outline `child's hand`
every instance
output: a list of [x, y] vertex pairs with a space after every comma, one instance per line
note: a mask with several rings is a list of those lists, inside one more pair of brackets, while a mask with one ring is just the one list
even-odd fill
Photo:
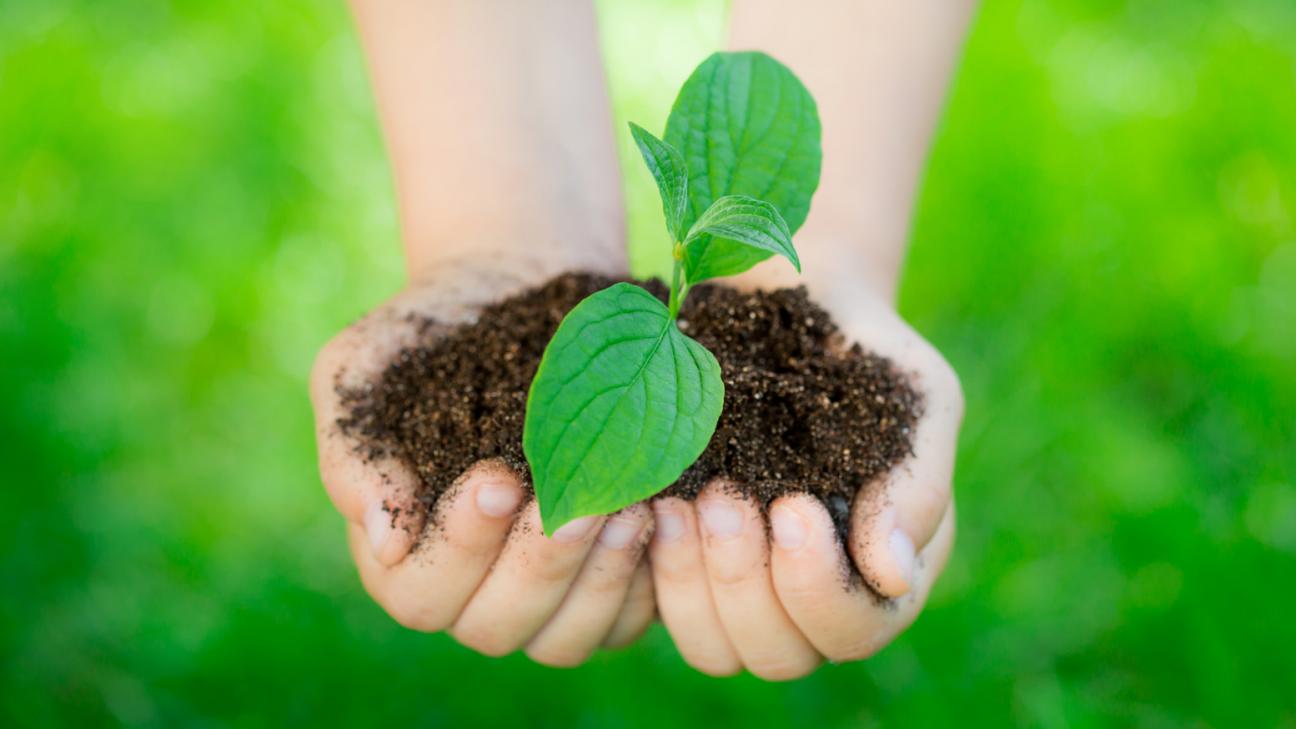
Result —
[[576, 665], [601, 645], [618, 646], [631, 642], [648, 627], [655, 613], [650, 575], [640, 556], [653, 530], [650, 510], [642, 503], [610, 517], [582, 519], [563, 528], [552, 538], [544, 537], [534, 499], [519, 511], [524, 495], [517, 474], [499, 464], [482, 463], [474, 467], [438, 502], [436, 518], [424, 524], [423, 511], [414, 500], [418, 477], [396, 458], [367, 462], [354, 441], [340, 432], [336, 420], [345, 414], [338, 390], [373, 382], [403, 345], [411, 344], [415, 326], [406, 315], [414, 311], [446, 324], [458, 323], [481, 306], [518, 290], [537, 274], [501, 274], [498, 257], [484, 256], [492, 264], [436, 267], [436, 280], [412, 286], [359, 322], [340, 333], [321, 351], [312, 373], [311, 394], [315, 406], [321, 478], [336, 507], [347, 519], [352, 552], [367, 591], [401, 624], [422, 631], [447, 630], [462, 643], [487, 655], [501, 655], [523, 648], [536, 661], [554, 665]]
[[[771, 505], [769, 531], [756, 505], [726, 493], [722, 484], [711, 483], [693, 504], [671, 498], [653, 502], [658, 531], [649, 551], [659, 613], [685, 660], [702, 671], [723, 676], [745, 668], [760, 677], [773, 680], [797, 678], [811, 672], [822, 660], [849, 661], [868, 657], [886, 645], [915, 619], [949, 555], [954, 533], [951, 479], [963, 404], [959, 381], [945, 360], [886, 305], [853, 287], [839, 300], [821, 300], [849, 338], [889, 358], [914, 378], [926, 401], [914, 435], [914, 455], [877, 483], [860, 491], [853, 505], [847, 551], [840, 546], [830, 517], [820, 501], [806, 496], [781, 497]], [[872, 591], [848, 584], [848, 557], [876, 592], [891, 600], [880, 600]]]
[[476, 309], [572, 268], [617, 274], [626, 271], [623, 200], [592, 3], [486, 3], [463, 0], [418, 1], [352, 0], [392, 163], [411, 287], [369, 318], [339, 335], [321, 354], [313, 380], [323, 479], [337, 506], [350, 522], [352, 548], [366, 588], [399, 622], [424, 631], [445, 630], [479, 652], [498, 656], [523, 647], [537, 662], [574, 666], [600, 645], [627, 644], [646, 628], [655, 613], [647, 569], [635, 572], [651, 528], [650, 510], [644, 506], [575, 525], [551, 539], [544, 538], [534, 502], [517, 511], [523, 495], [516, 474], [480, 463], [439, 499], [432, 523], [421, 524], [422, 510], [402, 510], [395, 529], [381, 504], [408, 505], [415, 476], [392, 462], [366, 465], [334, 427], [339, 405], [332, 380], [339, 369], [351, 385], [375, 378], [405, 336], [402, 315], [416, 309], [451, 325]]

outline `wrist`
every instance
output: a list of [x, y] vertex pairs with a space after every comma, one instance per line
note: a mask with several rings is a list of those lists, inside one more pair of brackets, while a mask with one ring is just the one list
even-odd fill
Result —
[[500, 236], [464, 237], [424, 244], [407, 244], [405, 248], [407, 278], [410, 286], [438, 285], [450, 278], [462, 277], [495, 279], [502, 283], [515, 282], [524, 285], [535, 285], [569, 270], [584, 270], [618, 276], [626, 274], [627, 264], [623, 242], [606, 236], [586, 236], [563, 238], [536, 232]]

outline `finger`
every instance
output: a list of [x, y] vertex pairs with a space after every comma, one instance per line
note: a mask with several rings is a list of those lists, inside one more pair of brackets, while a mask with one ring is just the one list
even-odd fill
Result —
[[595, 543], [557, 611], [526, 646], [526, 654], [537, 662], [556, 667], [572, 667], [584, 662], [609, 634], [620, 613], [652, 526], [650, 509], [645, 504], [637, 504], [609, 517], [603, 526]]
[[844, 324], [849, 340], [865, 342], [868, 348], [894, 362], [910, 377], [914, 386], [923, 397], [923, 412], [915, 426], [914, 440], [916, 460], [932, 460], [932, 465], [893, 485], [898, 490], [905, 490], [905, 483], [921, 483], [928, 493], [916, 493], [910, 500], [916, 502], [902, 508], [901, 522], [919, 550], [932, 537], [949, 501], [950, 474], [954, 466], [955, 438], [963, 421], [963, 389], [958, 376], [937, 350], [902, 319], [888, 302], [865, 296], [850, 307], [858, 314]]
[[851, 517], [851, 552], [860, 572], [875, 590], [888, 597], [896, 597], [910, 591], [914, 583], [915, 555], [924, 548], [938, 527], [950, 501], [959, 420], [939, 394], [933, 391], [928, 395], [927, 412], [922, 416], [914, 433], [914, 454], [883, 477], [882, 481], [859, 490], [854, 501]]
[[957, 376], [935, 349], [899, 318], [890, 307], [880, 306], [853, 321], [850, 336], [866, 343], [875, 351], [912, 370], [913, 384], [923, 397], [923, 411], [912, 433], [913, 454], [876, 482], [860, 490], [853, 503], [851, 519], [851, 555], [865, 579], [880, 594], [894, 598], [912, 589], [914, 558], [935, 534], [950, 501], [958, 432], [963, 416], [964, 400]]
[[446, 629], [453, 623], [483, 580], [502, 549], [523, 496], [521, 483], [511, 469], [495, 463], [484, 463], [474, 467], [442, 496], [434, 518], [425, 527], [419, 548], [413, 555], [393, 566], [382, 565], [373, 554], [363, 527], [349, 526], [353, 553], [363, 582], [370, 595], [398, 622], [413, 629], [430, 632]]
[[536, 501], [532, 500], [526, 507], [490, 572], [449, 631], [459, 642], [483, 654], [497, 656], [508, 654], [526, 645], [555, 613], [576, 577], [604, 522], [605, 517], [583, 517], [560, 527], [551, 538], [544, 535]]
[[389, 566], [398, 563], [408, 555], [423, 527], [424, 516], [416, 497], [420, 479], [404, 465], [390, 458], [365, 463], [356, 454], [343, 452], [321, 440], [319, 455], [322, 480], [339, 511], [350, 523], [362, 526], [369, 550], [381, 564]]
[[715, 676], [733, 675], [741, 670], [742, 664], [725, 631], [715, 607], [702, 554], [702, 547], [694, 505], [677, 498], [660, 498], [653, 502], [656, 531], [648, 550], [658, 613], [680, 654], [689, 665], [704, 673]]
[[339, 426], [339, 420], [349, 415], [341, 392], [361, 387], [376, 378], [394, 353], [393, 348], [400, 338], [379, 338], [384, 344], [373, 344], [373, 321], [366, 326], [357, 325], [336, 336], [319, 354], [311, 378], [311, 394], [316, 421], [317, 448], [321, 479], [334, 505], [347, 520], [363, 527], [373, 554], [380, 563], [390, 566], [403, 559], [415, 543], [423, 525], [423, 511], [415, 499], [422, 480], [405, 464], [389, 454], [367, 453], [356, 439], [345, 435]]
[[641, 558], [637, 566], [624, 602], [615, 622], [602, 644], [605, 649], [620, 649], [636, 642], [650, 627], [656, 614], [656, 609], [651, 569], [648, 560]]
[[717, 611], [726, 632], [748, 671], [767, 680], [786, 680], [806, 675], [822, 661], [818, 653], [801, 634], [778, 600], [770, 574], [768, 539], [760, 513], [754, 503], [729, 492], [727, 485], [713, 481], [699, 496], [696, 506], [703, 529], [703, 556]]
[[881, 599], [868, 590], [850, 584], [846, 557], [828, 513], [819, 501], [809, 496], [791, 496], [778, 499], [770, 509], [773, 543], [771, 564], [775, 586], [780, 601], [802, 633], [824, 656], [834, 661], [858, 660], [873, 655], [912, 623], [924, 605], [934, 580], [943, 570], [952, 546], [954, 530], [954, 511], [952, 503], [941, 521], [937, 532], [917, 559], [911, 591], [896, 600]]

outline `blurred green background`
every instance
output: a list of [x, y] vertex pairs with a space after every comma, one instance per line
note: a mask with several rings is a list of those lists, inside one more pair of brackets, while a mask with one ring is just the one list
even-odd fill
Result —
[[[464, 726], [485, 723], [573, 727], [761, 725], [1296, 726], [1296, 51], [1296, 5], [1289, 0], [985, 1], [970, 38], [925, 178], [901, 308], [962, 373], [969, 403], [957, 478], [961, 528], [954, 560], [915, 628], [876, 658], [784, 685], [704, 678], [683, 667], [660, 627], [638, 646], [569, 672], [479, 657], [442, 635], [415, 635], [396, 626], [362, 592], [344, 548], [342, 526], [318, 484], [305, 380], [315, 350], [335, 331], [400, 287], [402, 276], [392, 190], [354, 31], [341, 2], [88, 2], [8, 0], [0, 4], [0, 612], [0, 724]], [[602, 19], [618, 118], [660, 119], [684, 75], [722, 39], [723, 2], [604, 1]], [[648, 240], [656, 204], [645, 174], [631, 176], [631, 238]], [[641, 272], [655, 260], [639, 249]]]

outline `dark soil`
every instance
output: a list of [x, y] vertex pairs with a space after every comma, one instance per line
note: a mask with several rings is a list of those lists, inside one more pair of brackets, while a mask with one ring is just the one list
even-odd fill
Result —
[[[680, 316], [680, 327], [714, 353], [721, 365], [725, 387], [725, 406], [710, 446], [666, 493], [690, 499], [713, 478], [722, 477], [764, 506], [782, 494], [807, 491], [825, 502], [843, 538], [853, 494], [911, 453], [910, 433], [921, 407], [920, 396], [889, 360], [846, 345], [827, 313], [809, 300], [804, 287], [746, 294], [720, 286], [703, 285], [691, 290]], [[438, 498], [463, 471], [482, 459], [499, 459], [530, 480], [521, 440], [528, 389], [544, 349], [564, 315], [584, 297], [615, 282], [611, 278], [573, 272], [486, 308], [475, 322], [454, 328], [446, 337], [433, 336], [431, 322], [421, 322], [428, 339], [399, 353], [374, 387], [341, 392], [351, 414], [338, 422], [343, 431], [358, 438], [367, 457], [393, 454], [407, 461], [424, 479], [420, 500], [430, 513]], [[665, 301], [666, 288], [653, 281], [644, 285]]]

